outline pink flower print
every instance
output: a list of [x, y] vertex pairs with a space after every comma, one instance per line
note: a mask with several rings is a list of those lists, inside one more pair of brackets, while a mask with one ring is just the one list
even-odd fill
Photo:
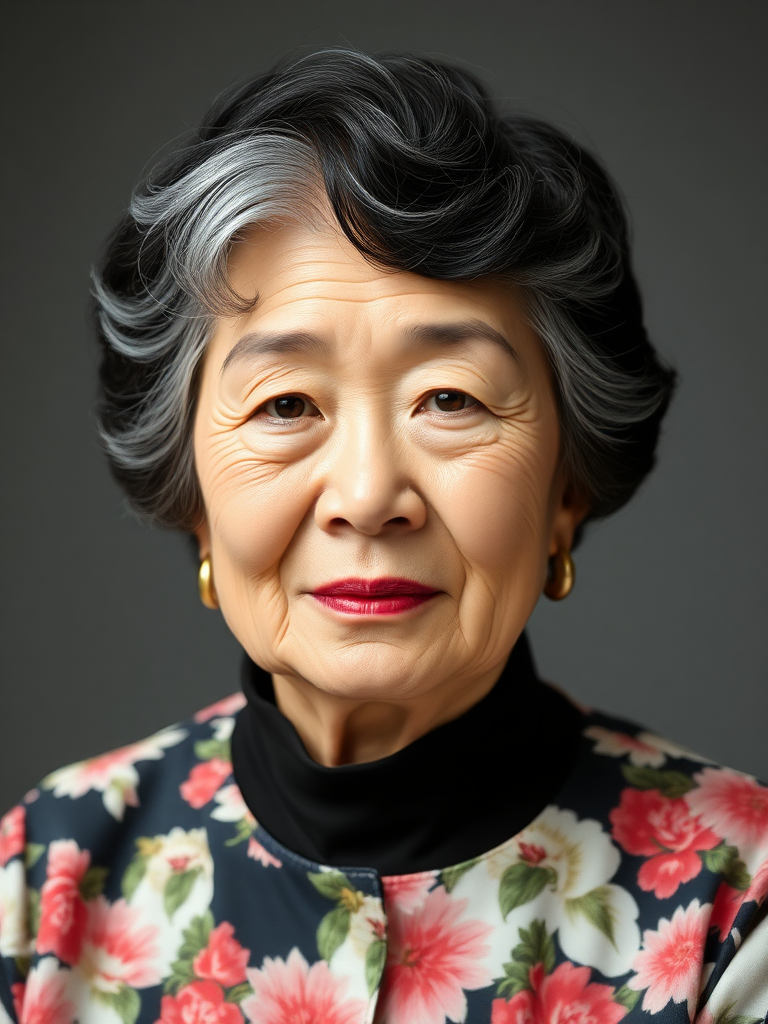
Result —
[[236, 1003], [226, 1002], [223, 990], [219, 985], [207, 980], [193, 982], [180, 990], [177, 996], [163, 996], [161, 1003], [161, 1016], [154, 1024], [243, 1024], [243, 1018]]
[[277, 868], [282, 868], [282, 862], [274, 856], [259, 842], [252, 836], [249, 840], [247, 851], [247, 856], [259, 862], [265, 867], [273, 866]]
[[720, 941], [724, 941], [731, 929], [734, 921], [745, 899], [745, 892], [734, 888], [728, 884], [723, 882], [718, 888], [712, 906], [712, 912], [709, 924], [711, 928], [717, 929], [720, 934]]
[[18, 1019], [21, 1020], [22, 1009], [26, 986], [26, 982], [18, 982], [11, 985], [11, 992], [15, 1013]]
[[705, 768], [694, 777], [699, 787], [686, 794], [685, 798], [694, 814], [699, 815], [706, 824], [723, 836], [743, 853], [752, 848], [768, 847], [768, 788], [762, 786], [752, 777], [725, 768]]
[[246, 699], [242, 693], [238, 692], [222, 699], [198, 711], [194, 716], [195, 723], [202, 723], [216, 717], [228, 717], [233, 715], [245, 705]]
[[160, 760], [164, 755], [164, 750], [180, 742], [187, 734], [180, 729], [167, 729], [145, 740], [92, 759], [67, 766], [52, 773], [42, 782], [43, 788], [52, 790], [56, 797], [68, 796], [76, 800], [92, 790], [101, 792], [105, 808], [117, 820], [122, 820], [126, 806], [138, 807], [137, 786], [140, 778], [134, 764], [143, 760]]
[[687, 1001], [689, 1014], [692, 1017], [698, 995], [704, 948], [712, 908], [710, 904], [700, 905], [696, 898], [686, 909], [678, 907], [670, 920], [662, 918], [656, 931], [648, 930], [643, 933], [643, 947], [634, 959], [632, 967], [636, 974], [628, 980], [628, 986], [637, 991], [645, 989], [641, 1008], [651, 1013], [659, 1013], [671, 1000], [677, 1003]]
[[546, 858], [547, 852], [543, 846], [527, 843], [521, 840], [518, 844], [521, 859], [530, 866], [538, 866], [542, 860]]
[[187, 779], [180, 786], [180, 792], [183, 799], [194, 809], [200, 809], [211, 800], [231, 773], [231, 762], [215, 757], [210, 760], [199, 763], [193, 767]]
[[409, 914], [420, 908], [435, 880], [435, 872], [418, 873], [395, 876], [383, 876], [382, 881], [386, 907], [396, 905], [400, 914]]
[[531, 970], [532, 989], [527, 989], [517, 994], [508, 1002], [502, 999], [494, 999], [492, 1006], [491, 1024], [574, 1024], [617, 1024], [627, 1013], [627, 1009], [613, 1000], [613, 989], [607, 985], [590, 982], [591, 970], [587, 967], [577, 967], [571, 963], [562, 963], [549, 976], [544, 976], [542, 971], [536, 974], [536, 967]]
[[665, 763], [667, 756], [678, 757], [689, 755], [688, 752], [664, 739], [648, 732], [642, 732], [635, 736], [623, 732], [610, 730], [600, 726], [591, 726], [584, 732], [587, 737], [596, 741], [594, 752], [615, 757], [627, 756], [630, 763], [635, 766], [659, 768]]
[[490, 948], [485, 942], [493, 928], [478, 920], [461, 921], [469, 901], [451, 896], [440, 887], [429, 892], [420, 908], [411, 914], [402, 913], [396, 903], [388, 907], [389, 939], [387, 961], [380, 996], [381, 1022], [417, 1021], [421, 1024], [444, 1024], [446, 1017], [455, 1022], [463, 1021], [466, 1013], [466, 998], [464, 990], [482, 988], [491, 983], [490, 973], [482, 962]]
[[47, 878], [41, 889], [40, 922], [36, 943], [38, 953], [53, 953], [65, 963], [75, 964], [79, 961], [87, 920], [87, 907], [81, 895], [79, 887], [90, 865], [90, 852], [81, 850], [75, 840], [60, 840], [51, 843], [48, 851]]
[[26, 812], [24, 806], [16, 806], [0, 819], [0, 867], [4, 867], [11, 858], [20, 854], [24, 851], [25, 841], [25, 822]]
[[14, 1007], [20, 1024], [71, 1024], [77, 1012], [75, 1004], [67, 998], [67, 987], [71, 971], [61, 969], [54, 957], [44, 957], [30, 972], [26, 984], [18, 984], [13, 986]]
[[116, 993], [123, 984], [136, 989], [158, 984], [162, 978], [157, 966], [158, 954], [158, 930], [156, 926], [143, 923], [140, 909], [129, 906], [122, 898], [111, 905], [102, 895], [88, 903], [88, 920], [79, 967], [95, 989], [109, 993]]
[[720, 930], [720, 941], [723, 941], [730, 931], [737, 915], [744, 903], [751, 901], [756, 901], [758, 905], [762, 904], [768, 895], [768, 861], [765, 861], [754, 874], [747, 890], [739, 890], [724, 882], [718, 888], [713, 904], [710, 926]]
[[359, 1024], [364, 1019], [366, 1004], [363, 1000], [347, 997], [348, 979], [335, 977], [325, 961], [318, 961], [310, 967], [298, 949], [293, 948], [286, 959], [265, 957], [262, 968], [247, 970], [248, 979], [255, 993], [242, 1001], [241, 1008], [251, 1024], [334, 1024]]
[[217, 982], [224, 987], [231, 987], [246, 981], [245, 969], [250, 955], [250, 950], [241, 946], [234, 937], [234, 928], [229, 922], [223, 922], [211, 931], [207, 945], [194, 959], [193, 968], [195, 975], [200, 978]]
[[256, 823], [254, 817], [246, 805], [239, 788], [235, 783], [231, 783], [218, 791], [215, 795], [215, 801], [218, 806], [211, 812], [211, 817], [221, 821], [231, 821], [235, 822], [243, 820], [255, 828]]
[[671, 896], [682, 883], [689, 881], [700, 873], [703, 865], [696, 851], [711, 849], [720, 843], [721, 838], [691, 814], [685, 799], [668, 799], [655, 790], [640, 790], [628, 788], [622, 792], [620, 805], [609, 813], [613, 838], [629, 853], [648, 858], [638, 872], [638, 883], [641, 889], [653, 892], [659, 899]]
[[768, 858], [758, 867], [753, 876], [749, 887], [744, 899], [756, 900], [759, 906], [768, 898]]

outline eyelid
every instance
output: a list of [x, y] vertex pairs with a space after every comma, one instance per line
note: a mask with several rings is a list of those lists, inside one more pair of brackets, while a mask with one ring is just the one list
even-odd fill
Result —
[[[447, 416], [458, 416], [484, 407], [482, 402], [470, 393], [458, 388], [441, 387], [431, 390], [420, 402], [417, 411], [424, 411], [436, 413]], [[462, 409], [453, 411], [434, 409], [425, 409], [426, 403], [440, 393], [460, 394], [471, 400], [472, 404]]]
[[[322, 415], [319, 409], [313, 401], [305, 394], [298, 392], [283, 392], [273, 396], [260, 404], [252, 414], [252, 418], [264, 413], [269, 419], [276, 422], [285, 423], [295, 422]], [[281, 417], [268, 412], [266, 407], [282, 398], [291, 397], [299, 398], [311, 408], [303, 410], [301, 415], [296, 417]]]

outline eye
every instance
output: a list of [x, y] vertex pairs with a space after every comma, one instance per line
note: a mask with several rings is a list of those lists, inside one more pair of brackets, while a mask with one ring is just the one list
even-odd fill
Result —
[[265, 403], [258, 411], [277, 419], [296, 419], [319, 415], [319, 411], [315, 405], [302, 395], [294, 394], [288, 394], [279, 396]]
[[420, 408], [430, 411], [451, 412], [460, 412], [480, 405], [479, 401], [464, 392], [455, 390], [441, 389], [428, 397]]

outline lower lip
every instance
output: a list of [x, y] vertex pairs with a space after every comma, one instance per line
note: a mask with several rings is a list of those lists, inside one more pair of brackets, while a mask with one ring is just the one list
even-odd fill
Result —
[[341, 596], [314, 594], [315, 599], [326, 607], [345, 614], [363, 616], [400, 614], [418, 607], [437, 595], [435, 594], [418, 594], [390, 595], [379, 598], [372, 597], [368, 595], [359, 597], [347, 595]]

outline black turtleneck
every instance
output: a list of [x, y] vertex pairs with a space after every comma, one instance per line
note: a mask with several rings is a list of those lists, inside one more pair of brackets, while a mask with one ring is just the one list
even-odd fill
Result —
[[247, 704], [238, 717], [232, 740], [233, 775], [251, 812], [272, 837], [294, 852], [324, 865], [370, 867], [389, 875], [446, 867], [485, 853], [520, 831], [547, 805], [564, 783], [575, 761], [583, 716], [563, 695], [537, 679], [525, 635], [515, 646], [493, 690], [461, 716], [437, 728], [390, 756], [372, 762], [334, 767], [321, 766], [309, 757], [292, 723], [277, 709], [271, 676], [244, 655], [242, 678]]

